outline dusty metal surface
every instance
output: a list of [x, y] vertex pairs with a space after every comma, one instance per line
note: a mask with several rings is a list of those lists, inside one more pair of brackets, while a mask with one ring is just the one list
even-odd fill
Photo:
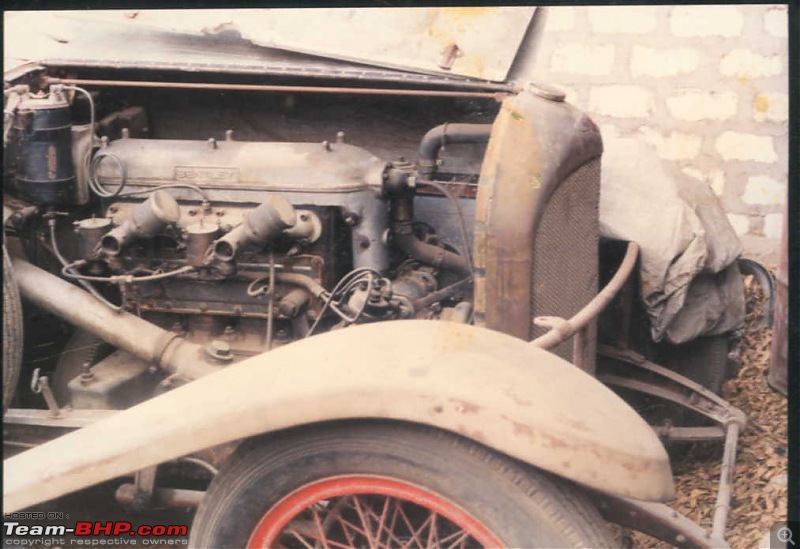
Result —
[[[379, 191], [387, 161], [379, 159], [362, 148], [346, 144], [298, 143], [243, 142], [228, 140], [213, 141], [134, 139], [130, 138], [111, 141], [99, 154], [117, 156], [126, 167], [126, 183], [132, 187], [180, 182], [201, 185], [211, 200], [219, 199], [211, 190], [253, 190], [261, 192], [259, 203], [266, 199], [265, 191], [319, 193], [354, 192], [371, 188]], [[103, 185], [119, 185], [120, 171], [112, 160], [97, 163], [96, 176]]]
[[606, 520], [645, 533], [679, 548], [691, 548], [718, 549], [730, 547], [721, 536], [712, 535], [701, 527], [674, 510], [663, 504], [639, 501], [629, 498], [612, 496], [605, 494], [594, 494], [593, 498], [600, 512]]
[[79, 288], [23, 260], [11, 259], [21, 295], [43, 309], [59, 316], [79, 327], [94, 334], [118, 348], [129, 352], [149, 362], [160, 365], [168, 371], [192, 379], [212, 372], [218, 369], [205, 361], [201, 346], [189, 342], [130, 313], [113, 311]]
[[293, 343], [186, 385], [91, 426], [4, 461], [4, 506], [8, 513], [93, 484], [220, 443], [296, 425], [333, 420], [384, 418], [428, 424], [469, 437], [497, 450], [593, 488], [645, 500], [662, 501], [672, 497], [671, 470], [666, 452], [653, 431], [629, 406], [593, 378], [552, 355], [501, 333], [453, 323], [414, 320], [364, 325]]
[[614, 298], [627, 281], [636, 263], [639, 247], [634, 243], [629, 243], [623, 261], [615, 274], [605, 287], [597, 294], [593, 300], [571, 318], [567, 319], [548, 317], [537, 317], [537, 321], [548, 327], [553, 328], [548, 333], [532, 341], [530, 344], [547, 350], [586, 328]]
[[[449, 73], [485, 80], [504, 81], [531, 20], [536, 7], [516, 7], [460, 8], [401, 8], [355, 9], [339, 8], [256, 10], [141, 10], [133, 13], [120, 11], [56, 12], [53, 24], [68, 28], [75, 27], [71, 20], [95, 21], [124, 30], [132, 28], [170, 33], [175, 40], [184, 35], [204, 36], [208, 42], [216, 35], [226, 34], [230, 41], [240, 37], [257, 45], [373, 65], [430, 73]], [[455, 45], [461, 53], [447, 67], [443, 67], [443, 58]], [[157, 52], [119, 52], [123, 58], [152, 56]]]
[[[505, 100], [494, 125], [480, 177], [476, 209], [475, 252], [476, 281], [475, 285], [476, 323], [528, 340], [531, 339], [533, 275], [535, 249], [539, 244], [537, 230], [551, 197], [565, 179], [580, 167], [599, 157], [602, 151], [602, 143], [596, 126], [584, 115], [564, 102], [549, 101], [528, 91]], [[572, 291], [563, 287], [565, 270], [560, 270], [561, 295]], [[590, 285], [584, 278], [575, 281], [576, 285], [586, 287]], [[596, 283], [596, 273], [586, 272], [585, 277]], [[597, 202], [596, 189], [594, 198], [589, 195], [584, 199]], [[552, 234], [547, 237], [558, 240], [560, 235]], [[585, 305], [586, 300], [576, 306], [576, 310]]]
[[503, 98], [503, 92], [486, 92], [447, 90], [352, 87], [326, 86], [233, 84], [209, 83], [147, 81], [79, 79], [68, 79], [52, 79], [53, 82], [60, 82], [65, 84], [85, 86], [139, 88], [184, 89], [194, 89], [228, 91], [245, 91], [290, 93], [294, 92], [311, 93], [366, 95], [456, 98]]
[[[746, 425], [747, 419], [744, 413], [720, 397], [696, 383], [668, 369], [649, 362], [643, 357], [629, 350], [620, 350], [602, 345], [600, 355], [614, 360], [604, 363], [605, 368], [614, 368], [614, 361], [619, 365], [623, 363], [634, 368], [614, 374], [602, 373], [597, 377], [606, 384], [624, 388], [672, 401], [712, 420], [724, 431], [724, 447], [711, 534], [716, 539], [724, 539], [728, 515], [731, 509], [732, 481], [736, 458], [737, 445], [740, 432]], [[668, 429], [666, 435], [670, 435]]]
[[99, 410], [95, 409], [87, 410], [64, 410], [62, 414], [56, 418], [52, 417], [49, 411], [36, 409], [24, 408], [10, 408], [3, 414], [3, 420], [4, 424], [22, 425], [31, 425], [49, 427], [78, 428], [82, 428], [107, 418], [117, 413], [117, 410]]
[[746, 426], [746, 417], [744, 413], [719, 396], [693, 381], [669, 369], [651, 362], [634, 351], [618, 349], [602, 344], [599, 348], [599, 356], [612, 360], [604, 360], [597, 378], [606, 384], [622, 387], [669, 400], [706, 417], [724, 426], [734, 422], [742, 427]]

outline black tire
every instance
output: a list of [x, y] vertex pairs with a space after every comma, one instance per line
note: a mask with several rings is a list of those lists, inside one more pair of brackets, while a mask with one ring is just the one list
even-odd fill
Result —
[[[397, 482], [444, 502], [444, 507], [404, 507], [410, 516], [424, 516], [434, 508], [443, 532], [457, 523], [447, 521], [447, 509], [459, 509], [507, 547], [609, 547], [614, 545], [606, 524], [591, 504], [576, 487], [452, 434], [414, 425], [377, 422], [365, 422], [354, 424], [336, 424], [298, 429], [244, 443], [225, 464], [212, 483], [195, 517], [189, 545], [195, 548], [247, 548], [252, 534], [263, 531], [264, 521], [277, 510], [304, 497], [308, 490], [325, 483], [345, 482], [354, 477], [382, 482]], [[303, 505], [310, 501], [319, 501], [325, 530], [324, 536], [333, 542], [336, 517], [345, 517], [347, 501], [371, 505], [388, 507], [390, 498], [376, 500], [375, 492], [354, 490], [336, 498], [302, 499]], [[339, 536], [346, 546], [358, 544]], [[399, 498], [402, 507], [412, 500]], [[458, 524], [465, 533], [471, 529]], [[282, 525], [302, 523], [293, 520]], [[439, 547], [428, 540], [428, 547]]]
[[23, 325], [22, 308], [18, 288], [15, 281], [9, 257], [5, 246], [3, 246], [3, 400], [2, 404], [4, 413], [10, 404], [17, 387], [22, 362], [23, 342]]
[[665, 351], [665, 365], [680, 374], [696, 382], [716, 394], [720, 394], [729, 372], [728, 363], [729, 344], [727, 334], [698, 338], [685, 344], [669, 346]]

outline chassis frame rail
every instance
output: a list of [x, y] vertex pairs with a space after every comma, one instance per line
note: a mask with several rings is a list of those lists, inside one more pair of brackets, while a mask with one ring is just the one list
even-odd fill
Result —
[[[609, 360], [603, 360], [596, 377], [605, 384], [635, 391], [668, 400], [710, 419], [716, 423], [718, 427], [702, 428], [672, 427], [668, 425], [653, 428], [668, 440], [687, 441], [714, 440], [724, 439], [724, 447], [711, 533], [705, 540], [709, 545], [698, 545], [697, 540], [688, 541], [689, 546], [719, 547], [724, 538], [732, 493], [733, 474], [739, 433], [746, 425], [745, 414], [717, 395], [689, 379], [650, 361], [641, 355], [632, 351], [601, 345], [598, 350], [598, 355]], [[664, 519], [664, 513], [676, 513], [664, 505], [630, 501], [626, 505], [643, 514], [635, 522], [636, 528], [647, 533], [648, 526], [656, 532], [671, 526]], [[626, 506], [625, 502], [617, 501], [609, 508], [613, 516], [625, 519], [626, 515], [618, 510]], [[672, 543], [683, 543], [675, 534], [671, 540], [656, 536]], [[692, 531], [681, 529], [682, 539], [688, 539]], [[656, 509], [659, 505], [665, 509]]]

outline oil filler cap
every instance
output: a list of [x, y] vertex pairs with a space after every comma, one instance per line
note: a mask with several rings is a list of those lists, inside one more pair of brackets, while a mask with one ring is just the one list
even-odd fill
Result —
[[544, 99], [555, 102], [564, 102], [566, 95], [566, 93], [561, 89], [551, 85], [547, 85], [539, 83], [530, 82], [528, 85], [528, 90], [534, 94]]

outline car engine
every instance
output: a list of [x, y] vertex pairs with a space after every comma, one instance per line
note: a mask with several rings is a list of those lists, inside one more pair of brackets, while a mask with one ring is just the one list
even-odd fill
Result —
[[[348, 142], [342, 130], [329, 141], [313, 142], [239, 141], [231, 129], [216, 140], [150, 138], [145, 108], [134, 106], [105, 114], [98, 124], [94, 98], [83, 89], [52, 82], [36, 93], [21, 85], [7, 97], [16, 114], [7, 128], [6, 188], [11, 191], [12, 227], [39, 232], [39, 244], [58, 260], [61, 276], [79, 283], [110, 307], [126, 310], [204, 347], [211, 358], [228, 364], [310, 335], [359, 323], [412, 318], [440, 318], [467, 323], [471, 314], [471, 260], [414, 215], [414, 193], [421, 184], [435, 190], [459, 223], [450, 232], [462, 237], [461, 250], [470, 249], [462, 206], [432, 177], [441, 163], [437, 155], [443, 144], [483, 144], [489, 139], [489, 124], [451, 124], [432, 129], [420, 144], [419, 168], [402, 158], [391, 162]], [[117, 408], [130, 405], [163, 381], [142, 361], [120, 360], [117, 354], [77, 353], [82, 358], [60, 365], [54, 389], [61, 403], [84, 408]], [[72, 124], [76, 103], [89, 107], [89, 124]], [[70, 343], [76, 352], [87, 346], [83, 340]]]

